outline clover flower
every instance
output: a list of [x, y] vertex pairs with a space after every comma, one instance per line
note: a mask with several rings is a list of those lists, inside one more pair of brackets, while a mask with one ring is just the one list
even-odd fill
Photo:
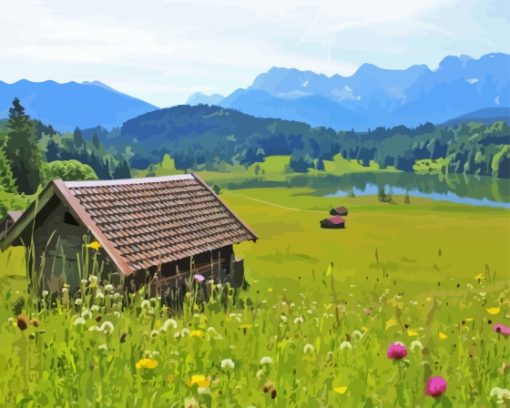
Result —
[[493, 325], [493, 330], [497, 333], [506, 337], [509, 337], [510, 335], [510, 327], [498, 323]]
[[222, 369], [233, 369], [235, 368], [235, 364], [233, 360], [229, 358], [228, 358], [221, 361], [220, 365]]
[[436, 377], [430, 377], [427, 382], [426, 389], [426, 394], [433, 397], [438, 397], [444, 394], [447, 388], [447, 383], [445, 379], [443, 377], [439, 376], [434, 376]]
[[272, 358], [268, 356], [265, 356], [261, 358], [260, 363], [262, 365], [269, 365], [273, 364], [273, 360]]
[[395, 360], [399, 360], [407, 356], [407, 349], [405, 345], [401, 342], [395, 342], [389, 345], [387, 352], [387, 358]]

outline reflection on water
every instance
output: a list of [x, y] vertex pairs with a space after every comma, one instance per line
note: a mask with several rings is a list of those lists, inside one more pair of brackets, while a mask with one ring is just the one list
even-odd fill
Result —
[[375, 195], [382, 189], [387, 193], [391, 193], [395, 195], [408, 195], [412, 197], [423, 197], [436, 200], [475, 205], [510, 208], [510, 180], [471, 176], [456, 174], [446, 176], [442, 175], [421, 175], [410, 173], [357, 173], [340, 176], [326, 175], [321, 177], [302, 175], [290, 177], [285, 181], [279, 182], [275, 181], [253, 180], [227, 184], [229, 188], [240, 188], [280, 186], [308, 187], [314, 189], [316, 194], [322, 196]]
[[452, 192], [440, 193], [424, 193], [417, 189], [406, 189], [389, 185], [379, 186], [373, 184], [367, 183], [364, 189], [353, 188], [348, 192], [340, 190], [332, 194], [328, 194], [325, 196], [332, 197], [361, 196], [366, 195], [377, 195], [382, 190], [385, 194], [400, 195], [408, 195], [411, 197], [417, 197], [428, 198], [433, 200], [453, 202], [458, 203], [479, 206], [485, 206], [505, 208], [510, 208], [510, 203], [508, 202], [493, 201], [486, 198], [481, 199], [466, 197], [462, 197]]

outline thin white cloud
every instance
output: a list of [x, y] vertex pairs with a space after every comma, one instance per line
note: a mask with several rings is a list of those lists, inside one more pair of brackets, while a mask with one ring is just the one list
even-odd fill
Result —
[[10, 3], [0, 14], [0, 80], [13, 81], [20, 79], [69, 81], [98, 80], [161, 106], [182, 102], [194, 91], [228, 93], [239, 87], [247, 86], [256, 75], [274, 66], [294, 67], [329, 74], [352, 74], [361, 63], [367, 62], [390, 68], [403, 67], [416, 63], [427, 63], [433, 66], [446, 54], [470, 54], [476, 57], [484, 53], [496, 51], [510, 52], [510, 45], [506, 39], [506, 23], [510, 18], [507, 0], [361, 0], [354, 1], [336, 0], [247, 0], [149, 0], [142, 2], [134, 0], [89, 0], [85, 2], [70, 2], [66, 0], [26, 0]]

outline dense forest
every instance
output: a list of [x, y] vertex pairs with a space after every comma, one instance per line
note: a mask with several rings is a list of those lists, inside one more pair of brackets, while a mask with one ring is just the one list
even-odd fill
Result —
[[445, 158], [448, 164], [443, 171], [510, 178], [510, 127], [503, 121], [497, 121], [488, 125], [473, 123], [457, 124], [450, 126], [436, 126], [430, 123], [413, 128], [402, 126], [387, 128], [380, 127], [365, 133], [359, 133], [352, 131], [336, 132], [328, 128], [313, 128], [304, 123], [275, 119], [261, 119], [232, 110], [211, 106], [199, 105], [195, 106], [180, 106], [148, 113], [128, 121], [107, 140], [108, 144], [123, 149], [130, 149], [132, 167], [143, 168], [161, 159], [166, 152], [172, 156], [178, 169], [220, 169], [222, 162], [231, 164], [238, 163], [247, 165], [264, 161], [265, 156], [290, 155], [289, 167], [296, 172], [305, 172], [312, 167], [323, 171], [323, 162], [340, 153], [346, 158], [356, 160], [366, 166], [373, 160], [383, 167], [392, 166], [403, 171], [412, 171], [416, 160]]
[[150, 112], [125, 122], [121, 128], [108, 131], [99, 127], [66, 133], [58, 132], [49, 125], [30, 119], [19, 100], [15, 99], [9, 111], [9, 118], [0, 122], [0, 186], [4, 192], [32, 194], [53, 178], [74, 179], [107, 179], [130, 178], [132, 168], [143, 169], [160, 162], [166, 154], [171, 155], [178, 170], [224, 170], [227, 164], [248, 165], [264, 161], [266, 156], [289, 155], [289, 171], [305, 173], [310, 169], [324, 170], [324, 162], [338, 154], [367, 166], [376, 161], [382, 169], [390, 166], [403, 171], [412, 171], [416, 161], [443, 159], [444, 165], [440, 170], [444, 173], [462, 173], [506, 178], [510, 178], [510, 127], [502, 120], [490, 124], [466, 123], [447, 126], [437, 126], [429, 123], [413, 128], [402, 126], [387, 128], [380, 127], [365, 133], [350, 131], [337, 132], [323, 127], [314, 128], [304, 123], [275, 119], [261, 119], [232, 110], [213, 106], [182, 106]]

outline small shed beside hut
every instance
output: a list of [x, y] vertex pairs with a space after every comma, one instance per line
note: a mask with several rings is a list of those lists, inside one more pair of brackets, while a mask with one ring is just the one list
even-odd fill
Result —
[[342, 206], [338, 207], [337, 207], [330, 210], [330, 215], [335, 216], [347, 216], [348, 214], [348, 210], [346, 207]]
[[332, 216], [328, 218], [324, 219], [320, 221], [321, 228], [338, 229], [346, 228], [345, 227], [345, 219], [340, 216], [336, 215], [337, 216]]

